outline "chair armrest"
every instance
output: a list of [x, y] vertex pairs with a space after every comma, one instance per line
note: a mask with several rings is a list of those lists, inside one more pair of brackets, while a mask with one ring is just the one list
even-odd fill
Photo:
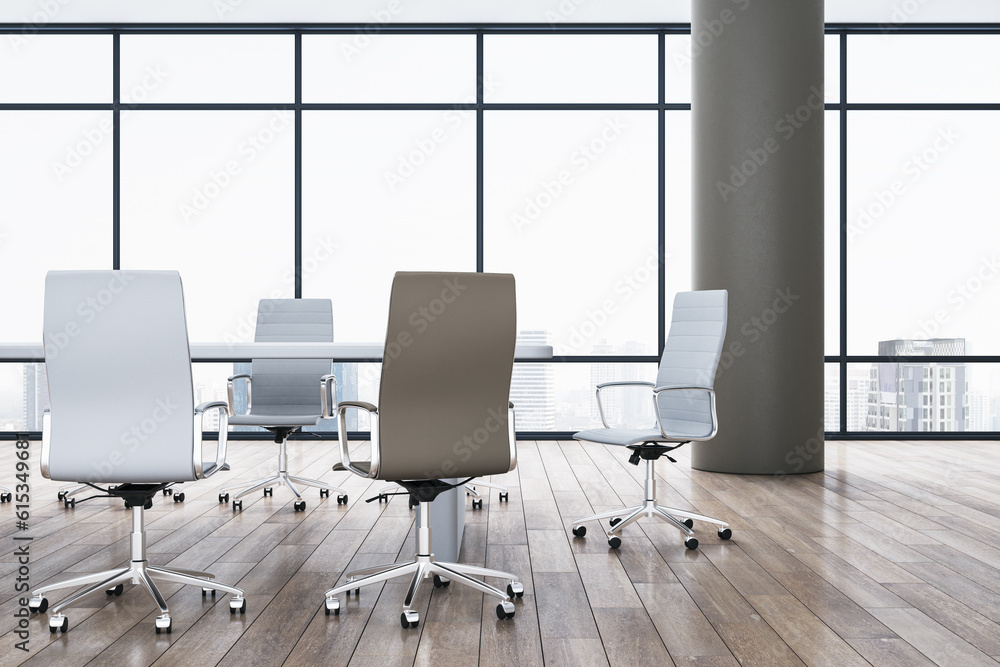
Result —
[[[200, 404], [194, 410], [194, 464], [196, 477], [200, 479], [209, 477], [221, 470], [230, 470], [229, 466], [226, 462], [228, 435], [228, 427], [229, 407], [225, 401], [213, 401]], [[204, 419], [206, 412], [217, 408], [220, 412], [220, 417], [217, 454], [215, 462], [206, 466], [202, 458], [201, 448], [197, 443], [201, 443], [204, 426]]]
[[251, 399], [252, 394], [251, 389], [252, 377], [248, 374], [236, 374], [229, 377], [227, 381], [228, 401], [228, 408], [229, 415], [235, 415], [234, 388], [234, 382], [239, 379], [245, 379], [247, 383], [247, 413], [250, 413]]
[[606, 420], [600, 396], [603, 388], [625, 386], [652, 388], [655, 386], [653, 382], [637, 381], [616, 381], [614, 382], [601, 383], [596, 386], [596, 398], [600, 416], [602, 423], [605, 428], [610, 428]]
[[[338, 434], [342, 465], [353, 473], [366, 478], [376, 478], [380, 467], [379, 448], [378, 410], [376, 406], [370, 403], [362, 401], [344, 401], [337, 404]], [[370, 415], [371, 421], [371, 459], [369, 471], [364, 471], [352, 464], [348, 447], [346, 412], [350, 409], [358, 409], [367, 411]]]
[[42, 441], [40, 461], [40, 471], [43, 477], [50, 479], [49, 466], [50, 439], [51, 431], [51, 418], [50, 409], [43, 410], [42, 431]]
[[711, 412], [712, 428], [711, 433], [704, 437], [695, 437], [683, 436], [686, 441], [704, 441], [712, 439], [716, 435], [718, 428], [715, 399], [715, 393], [713, 388], [702, 386], [661, 386], [654, 388], [653, 393], [654, 412], [657, 420], [657, 424], [662, 435], [666, 438], [676, 439], [676, 437], [669, 434], [664, 430], [658, 405], [657, 398], [662, 392], [671, 391], [690, 391], [694, 390], [707, 392], [709, 396]]
[[329, 419], [333, 417], [337, 406], [339, 403], [337, 385], [337, 381], [334, 374], [328, 374], [320, 378], [321, 403], [322, 407], [322, 419]]

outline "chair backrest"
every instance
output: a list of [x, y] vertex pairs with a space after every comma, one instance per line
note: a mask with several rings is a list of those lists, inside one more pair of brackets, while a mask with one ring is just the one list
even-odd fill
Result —
[[[251, 368], [252, 382], [251, 415], [320, 415], [322, 411], [319, 378], [331, 372], [332, 359], [253, 359]], [[258, 307], [255, 342], [333, 342], [332, 302], [328, 299], [261, 299]]]
[[516, 336], [515, 278], [508, 274], [398, 272], [393, 280], [379, 396], [379, 426], [380, 480], [406, 480], [460, 478], [508, 472], [512, 463], [507, 418]]
[[48, 476], [53, 480], [111, 483], [147, 483], [190, 481], [195, 479], [194, 458], [201, 455], [201, 442], [195, 443], [193, 432], [193, 384], [181, 280], [176, 271], [53, 271], [46, 274], [43, 335], [51, 414], [47, 448], [42, 457], [47, 460]]
[[[726, 290], [708, 290], [677, 293], [674, 300], [671, 324], [658, 370], [656, 386], [698, 386], [713, 387], [726, 333], [728, 294]], [[714, 416], [709, 398], [705, 392], [662, 392], [656, 400], [664, 430], [669, 435], [703, 437], [714, 430]]]

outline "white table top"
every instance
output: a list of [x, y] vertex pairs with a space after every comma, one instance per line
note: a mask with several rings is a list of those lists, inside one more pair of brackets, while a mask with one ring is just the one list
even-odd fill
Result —
[[[323, 343], [268, 343], [246, 342], [220, 343], [192, 343], [190, 347], [192, 360], [199, 362], [249, 361], [253, 358], [328, 358], [338, 361], [380, 361], [385, 347], [381, 344], [341, 342]], [[44, 362], [43, 346], [37, 343], [0, 344], [0, 361], [15, 362]], [[519, 361], [551, 359], [553, 353], [551, 345], [516, 345], [514, 358]]]

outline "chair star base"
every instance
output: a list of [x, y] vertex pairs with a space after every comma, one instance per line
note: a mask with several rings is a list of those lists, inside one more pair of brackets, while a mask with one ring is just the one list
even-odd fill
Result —
[[343, 496], [346, 503], [347, 490], [316, 480], [301, 477], [287, 474], [287, 461], [286, 440], [282, 439], [279, 446], [279, 467], [271, 476], [250, 481], [238, 482], [222, 487], [221, 491], [226, 492], [233, 489], [243, 489], [233, 497], [235, 501], [253, 492], [264, 488], [283, 485], [288, 487], [299, 500], [303, 497], [295, 484], [317, 488], [327, 491], [335, 491], [338, 495], [338, 502]]
[[725, 521], [683, 510], [663, 506], [656, 504], [654, 458], [646, 459], [645, 499], [643, 504], [604, 512], [578, 519], [573, 522], [573, 533], [578, 536], [583, 536], [586, 530], [577, 532], [583, 524], [590, 521], [623, 517], [612, 525], [606, 532], [610, 545], [615, 548], [621, 545], [619, 535], [624, 527], [644, 517], [655, 517], [666, 521], [681, 531], [684, 536], [684, 544], [690, 549], [697, 548], [698, 542], [691, 527], [680, 519], [707, 522], [719, 526], [718, 535], [723, 539], [729, 539], [732, 533]]
[[230, 609], [232, 613], [244, 613], [246, 608], [243, 590], [216, 582], [210, 573], [186, 569], [149, 566], [146, 554], [143, 504], [132, 506], [133, 526], [130, 539], [131, 555], [128, 566], [73, 578], [36, 589], [29, 600], [29, 606], [34, 612], [43, 613], [49, 609], [44, 593], [65, 588], [87, 587], [65, 599], [52, 608], [49, 620], [50, 632], [68, 631], [68, 620], [62, 612], [68, 607], [78, 604], [90, 596], [103, 592], [112, 595], [121, 595], [125, 584], [130, 583], [143, 586], [153, 599], [160, 611], [155, 624], [158, 635], [161, 631], [171, 632], [172, 623], [168, 606], [156, 582], [201, 586], [204, 594], [218, 590], [232, 594]]
[[[401, 619], [403, 627], [416, 627], [419, 621], [419, 613], [411, 607], [417, 590], [423, 579], [433, 578], [434, 587], [443, 587], [455, 582], [502, 599], [497, 608], [498, 618], [510, 618], [514, 616], [515, 609], [511, 598], [523, 596], [523, 587], [511, 573], [470, 565], [435, 561], [431, 549], [429, 521], [429, 502], [421, 501], [418, 506], [417, 521], [417, 553], [412, 562], [394, 563], [349, 572], [346, 576], [346, 583], [325, 592], [325, 614], [340, 614], [339, 594], [358, 590], [362, 587], [400, 577], [410, 576], [410, 583], [405, 597]], [[508, 579], [507, 593], [473, 577], [478, 576]]]

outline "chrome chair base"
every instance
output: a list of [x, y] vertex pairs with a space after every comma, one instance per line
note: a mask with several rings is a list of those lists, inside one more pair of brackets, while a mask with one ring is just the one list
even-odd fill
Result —
[[685, 519], [710, 523], [719, 526], [718, 533], [721, 539], [730, 539], [732, 532], [725, 521], [680, 509], [666, 507], [656, 504], [654, 460], [649, 458], [646, 462], [645, 497], [643, 504], [599, 513], [575, 520], [572, 525], [574, 535], [583, 536], [586, 531], [579, 530], [583, 524], [590, 521], [623, 517], [620, 521], [614, 522], [606, 532], [610, 544], [614, 549], [621, 545], [619, 535], [624, 527], [644, 517], [655, 517], [666, 521], [683, 533], [685, 546], [691, 549], [697, 548], [698, 542], [690, 525], [680, 520]]
[[338, 493], [338, 500], [342, 497], [346, 503], [347, 490], [316, 480], [305, 478], [287, 473], [287, 461], [286, 440], [281, 440], [279, 452], [279, 466], [277, 471], [268, 477], [249, 481], [238, 481], [221, 488], [222, 493], [234, 489], [243, 489], [233, 497], [235, 501], [255, 491], [272, 486], [287, 486], [299, 500], [303, 497], [295, 484], [304, 486], [313, 487], [330, 492], [334, 491]]
[[205, 594], [221, 590], [234, 595], [229, 602], [231, 613], [245, 613], [246, 605], [243, 590], [216, 582], [210, 573], [192, 570], [149, 566], [146, 556], [143, 507], [134, 505], [133, 510], [133, 527], [131, 535], [131, 557], [128, 566], [72, 578], [36, 589], [29, 600], [29, 606], [34, 612], [43, 613], [48, 610], [48, 602], [44, 594], [54, 590], [86, 586], [52, 608], [49, 618], [49, 627], [52, 632], [68, 630], [68, 620], [62, 612], [68, 607], [76, 605], [92, 595], [102, 592], [112, 595], [122, 595], [124, 584], [129, 583], [143, 586], [153, 599], [161, 612], [156, 621], [157, 634], [164, 630], [170, 633], [172, 625], [168, 605], [155, 582], [200, 586]]
[[[455, 582], [502, 599], [496, 610], [499, 618], [512, 618], [515, 609], [511, 598], [523, 596], [523, 586], [512, 573], [470, 565], [447, 562], [437, 562], [430, 551], [429, 502], [420, 502], [418, 506], [417, 525], [417, 552], [413, 561], [387, 564], [349, 572], [346, 576], [346, 583], [325, 592], [325, 614], [340, 614], [340, 601], [336, 596], [369, 585], [400, 577], [411, 576], [410, 583], [405, 597], [401, 619], [403, 627], [415, 627], [419, 621], [419, 613], [411, 607], [417, 590], [422, 580], [433, 577], [435, 587], [443, 587]], [[475, 576], [492, 577], [508, 580], [507, 592], [474, 578]]]

